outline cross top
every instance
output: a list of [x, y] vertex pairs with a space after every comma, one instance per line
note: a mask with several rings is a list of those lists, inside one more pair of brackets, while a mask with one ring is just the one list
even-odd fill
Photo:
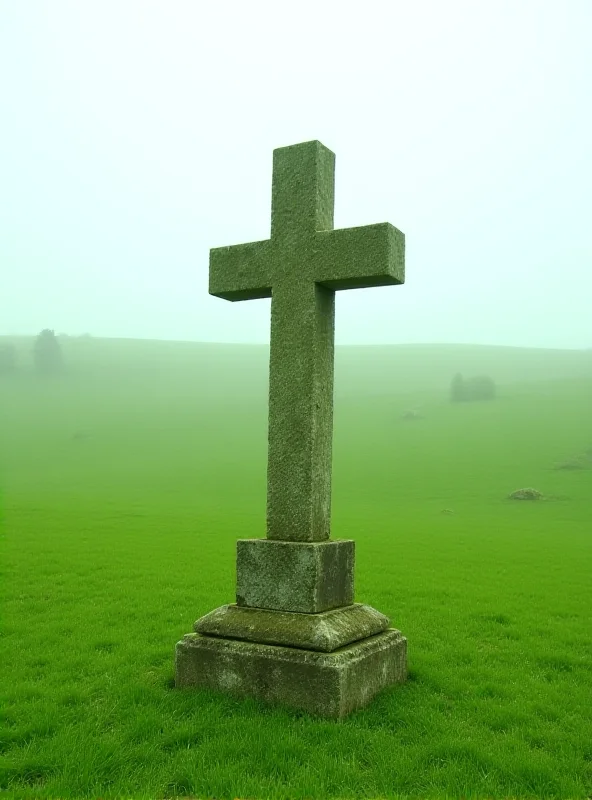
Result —
[[271, 233], [272, 240], [308, 239], [319, 231], [333, 230], [334, 198], [334, 176], [335, 154], [316, 141], [275, 150], [273, 156], [272, 212]]
[[271, 237], [267, 240], [211, 249], [209, 294], [233, 301], [271, 297], [267, 521], [267, 538], [292, 541], [327, 541], [330, 537], [331, 468], [333, 406], [334, 308], [335, 290], [402, 284], [404, 280], [404, 234], [388, 223], [333, 231], [335, 154], [316, 140], [274, 150], [273, 164]]

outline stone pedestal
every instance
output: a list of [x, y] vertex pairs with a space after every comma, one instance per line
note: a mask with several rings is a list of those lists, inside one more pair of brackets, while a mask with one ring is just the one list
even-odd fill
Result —
[[206, 636], [195, 633], [187, 634], [176, 647], [176, 686], [200, 686], [285, 705], [325, 717], [340, 719], [355, 710], [362, 708], [381, 690], [406, 679], [406, 639], [394, 628], [329, 653]]
[[194, 633], [187, 634], [176, 646], [175, 683], [177, 687], [200, 686], [286, 705], [329, 718], [339, 719], [364, 706], [382, 689], [405, 681], [407, 676], [407, 641], [398, 630], [389, 627], [390, 619], [370, 606], [354, 603], [354, 540], [340, 540], [321, 542], [292, 542], [264, 539], [249, 539], [237, 541], [237, 582], [236, 603], [219, 607], [195, 622]]
[[355, 542], [351, 540], [337, 540], [321, 542], [299, 542], [264, 539], [246, 539], [237, 541], [237, 578], [236, 601], [237, 605], [295, 612], [316, 613], [351, 604], [354, 597], [354, 576]]

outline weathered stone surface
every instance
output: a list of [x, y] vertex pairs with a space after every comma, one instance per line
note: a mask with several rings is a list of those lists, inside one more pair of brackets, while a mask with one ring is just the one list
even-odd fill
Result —
[[205, 687], [300, 709], [312, 714], [335, 719], [343, 718], [352, 711], [363, 707], [382, 689], [405, 681], [407, 674], [406, 655], [407, 641], [397, 629], [391, 629], [330, 653], [326, 653], [205, 636], [196, 633], [188, 634], [176, 645], [175, 666], [177, 687]]
[[[267, 506], [267, 539], [237, 541], [237, 609], [212, 616], [207, 624], [242, 632], [259, 627], [265, 636], [284, 639], [291, 633], [283, 623], [247, 623], [249, 609], [315, 615], [354, 604], [354, 541], [330, 541], [335, 299], [335, 291], [404, 283], [404, 235], [388, 223], [333, 231], [335, 155], [317, 140], [274, 150], [271, 235], [269, 240], [211, 249], [209, 294], [233, 301], [271, 297]], [[176, 645], [176, 686], [206, 686], [282, 703], [335, 719], [365, 705], [380, 689], [406, 679], [406, 639], [393, 628], [327, 652], [192, 633]], [[300, 624], [292, 629], [292, 644], [305, 643], [308, 636], [313, 644], [331, 648], [348, 627], [335, 625], [332, 632]]]
[[351, 605], [354, 599], [354, 576], [355, 542], [351, 540], [337, 540], [325, 542], [305, 542], [277, 541], [266, 539], [242, 539], [237, 541], [237, 576], [236, 605], [241, 606], [257, 607], [273, 610], [309, 613], [318, 613], [334, 608]]
[[335, 291], [404, 283], [404, 234], [388, 223], [333, 230], [335, 154], [316, 140], [273, 150], [271, 237], [267, 240], [211, 249], [210, 255], [209, 293], [233, 302], [271, 296], [267, 519], [267, 538], [275, 540], [324, 541], [330, 539], [331, 461], [333, 414], [334, 337]]
[[249, 641], [259, 643], [330, 652], [388, 629], [390, 622], [388, 617], [367, 605], [357, 603], [352, 605], [315, 614], [276, 611], [258, 608], [240, 607], [233, 604], [225, 605], [209, 613], [195, 622], [194, 630], [201, 634]]

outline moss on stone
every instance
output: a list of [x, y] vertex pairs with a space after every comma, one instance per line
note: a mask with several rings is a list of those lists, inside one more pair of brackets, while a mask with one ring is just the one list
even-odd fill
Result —
[[312, 714], [339, 720], [355, 710], [363, 707], [382, 689], [405, 681], [407, 674], [407, 641], [399, 631], [391, 628], [381, 633], [329, 653], [205, 636], [196, 633], [188, 634], [176, 645], [175, 666], [175, 687], [204, 687], [300, 709]]
[[324, 542], [296, 542], [276, 541], [263, 538], [259, 539], [242, 539], [237, 541], [237, 578], [236, 605], [295, 612], [317, 613], [354, 603], [354, 576], [355, 544], [353, 540], [335, 540]]
[[327, 541], [330, 537], [331, 466], [333, 414], [334, 332], [335, 290], [402, 284], [404, 280], [404, 235], [388, 223], [333, 231], [335, 155], [317, 140], [274, 150], [273, 160], [271, 239], [267, 240], [211, 249], [209, 294], [233, 301], [272, 297], [269, 396], [267, 534], [270, 539], [300, 541]]
[[335, 299], [336, 291], [404, 283], [404, 235], [388, 223], [333, 231], [335, 155], [317, 140], [275, 150], [273, 156], [271, 235], [268, 240], [211, 249], [209, 294], [233, 301], [271, 297], [267, 503], [267, 539], [237, 541], [237, 605], [220, 608], [195, 623], [199, 632], [189, 634], [176, 646], [176, 686], [205, 686], [283, 704], [337, 719], [364, 705], [381, 689], [407, 679], [406, 640], [397, 629], [382, 630], [388, 619], [371, 608], [354, 604], [354, 541], [330, 541]]
[[315, 614], [276, 611], [258, 608], [240, 607], [234, 604], [225, 605], [205, 615], [194, 624], [194, 630], [199, 634], [245, 640], [259, 643], [294, 647], [329, 652], [386, 630], [390, 623], [389, 618], [367, 605], [359, 603]]

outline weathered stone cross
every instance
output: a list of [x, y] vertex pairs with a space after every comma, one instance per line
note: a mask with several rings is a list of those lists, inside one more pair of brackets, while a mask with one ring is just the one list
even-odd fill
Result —
[[381, 689], [407, 680], [407, 640], [385, 615], [365, 604], [354, 602], [355, 540], [330, 538], [330, 519], [335, 290], [404, 282], [404, 235], [388, 223], [333, 232], [334, 154], [317, 141], [274, 150], [271, 235], [270, 240], [210, 250], [210, 293], [229, 300], [271, 297], [271, 353], [270, 358], [267, 538], [237, 539], [236, 603], [224, 605], [199, 618], [175, 649], [175, 686], [207, 687], [288, 705], [330, 718], [341, 718], [368, 703]]
[[334, 337], [334, 291], [404, 283], [404, 234], [388, 223], [333, 231], [335, 154], [316, 140], [274, 150], [271, 236], [268, 240], [211, 249], [209, 294], [233, 301], [271, 297], [271, 340], [270, 351], [267, 526], [267, 539], [300, 542], [322, 542], [330, 539], [331, 466], [333, 409]]

